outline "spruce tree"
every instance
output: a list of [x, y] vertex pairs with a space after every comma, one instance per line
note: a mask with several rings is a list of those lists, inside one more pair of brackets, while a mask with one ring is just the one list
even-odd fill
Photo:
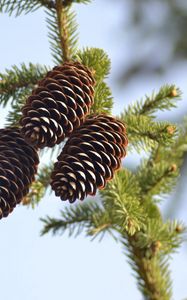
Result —
[[[185, 227], [183, 223], [178, 221], [164, 220], [157, 201], [164, 200], [164, 196], [172, 192], [177, 183], [184, 160], [184, 156], [187, 151], [187, 121], [177, 125], [170, 122], [161, 122], [156, 119], [156, 113], [160, 111], [174, 109], [181, 96], [181, 90], [174, 85], [164, 85], [155, 93], [124, 108], [120, 115], [116, 116], [116, 122], [125, 124], [129, 143], [127, 148], [128, 154], [133, 156], [135, 152], [142, 153], [143, 149], [147, 154], [135, 169], [126, 167], [125, 160], [120, 170], [116, 171], [113, 179], [109, 180], [104, 188], [100, 190], [97, 196], [86, 199], [82, 202], [78, 201], [63, 208], [63, 202], [59, 218], [48, 216], [41, 219], [43, 223], [42, 235], [49, 233], [56, 234], [63, 234], [66, 230], [71, 235], [78, 235], [84, 231], [88, 237], [94, 238], [98, 236], [103, 237], [107, 232], [121, 243], [136, 278], [138, 287], [145, 299], [158, 300], [167, 300], [172, 299], [172, 284], [169, 265], [171, 255], [180, 246], [184, 239]], [[1, 0], [0, 5], [0, 12], [18, 16], [22, 14], [31, 13], [42, 7], [45, 9], [47, 26], [49, 31], [49, 37], [54, 66], [60, 66], [74, 62], [89, 70], [93, 77], [95, 94], [93, 104], [88, 108], [89, 114], [108, 116], [112, 114], [113, 102], [112, 92], [105, 79], [110, 75], [110, 59], [103, 49], [91, 48], [78, 49], [78, 39], [76, 15], [73, 9], [73, 3], [89, 4], [90, 0], [36, 0], [32, 1], [20, 0]], [[46, 66], [31, 63], [27, 65], [23, 63], [19, 66], [13, 66], [4, 73], [0, 73], [0, 102], [3, 107], [10, 106], [6, 121], [6, 127], [19, 128], [23, 110], [34, 91], [45, 85], [46, 74], [55, 73], [57, 69]], [[54, 170], [54, 161], [40, 167], [35, 180], [31, 185], [29, 193], [23, 197], [22, 204], [34, 207], [45, 196], [45, 192], [50, 188], [51, 174]], [[50, 150], [46, 149], [40, 151], [40, 156], [48, 150], [55, 162], [64, 145], [64, 141], [60, 140], [58, 144]], [[72, 131], [84, 125], [84, 120], [82, 124], [75, 125]], [[67, 131], [67, 136], [71, 141], [71, 132]], [[4, 139], [0, 149], [4, 152]], [[0, 162], [2, 170], [4, 165]], [[9, 148], [14, 147], [10, 143]]]

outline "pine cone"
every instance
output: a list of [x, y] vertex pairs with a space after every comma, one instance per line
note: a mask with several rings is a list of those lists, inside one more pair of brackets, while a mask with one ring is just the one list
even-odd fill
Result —
[[16, 128], [8, 128], [4, 129], [0, 129], [0, 218], [7, 216], [29, 191], [29, 187], [33, 180], [37, 171], [37, 166], [39, 162], [38, 154], [35, 149], [25, 142], [20, 133], [20, 130]]
[[88, 195], [95, 195], [97, 190], [105, 187], [107, 181], [113, 178], [115, 170], [120, 169], [121, 160], [126, 154], [125, 148], [128, 142], [126, 134], [126, 129], [123, 123], [110, 116], [104, 115], [89, 116], [84, 124], [73, 133], [67, 142], [63, 150], [59, 156], [51, 176], [51, 184], [52, 188], [55, 192], [56, 196], [60, 196], [61, 200], [69, 200], [72, 204], [77, 198], [83, 200]]
[[48, 72], [45, 78], [40, 81], [37, 88], [33, 90], [32, 95], [27, 100], [25, 105], [22, 110], [23, 115], [20, 121], [22, 127], [21, 131], [27, 141], [33, 145], [42, 148], [46, 146], [51, 147], [63, 141], [65, 137], [68, 137], [75, 128], [79, 127], [82, 123], [85, 117], [90, 112], [90, 107], [93, 103], [93, 96], [94, 92], [93, 87], [95, 82], [91, 73], [88, 68], [77, 62], [67, 62], [60, 66], [54, 67], [52, 71]]

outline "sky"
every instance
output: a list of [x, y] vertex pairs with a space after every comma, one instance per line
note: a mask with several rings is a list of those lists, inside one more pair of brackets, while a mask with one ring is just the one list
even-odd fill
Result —
[[[0, 281], [1, 299], [6, 300], [37, 300], [42, 299], [49, 300], [53, 299], [80, 300], [127, 299], [139, 300], [143, 298], [136, 287], [136, 283], [121, 245], [113, 240], [110, 236], [106, 236], [101, 242], [97, 240], [92, 241], [83, 234], [75, 239], [67, 235], [52, 237], [50, 234], [40, 238], [40, 232], [42, 225], [39, 219], [47, 215], [59, 217], [59, 211], [66, 205], [52, 194], [46, 196], [34, 210], [21, 206], [17, 207], [9, 217], [1, 220], [0, 229], [0, 252], [1, 260]], [[128, 51], [124, 51], [124, 43], [118, 26], [128, 12], [124, 12], [124, 7], [120, 1], [115, 6], [110, 2], [95, 0], [91, 5], [75, 5], [80, 33], [80, 47], [90, 46], [103, 48], [108, 54], [112, 61], [111, 74], [108, 81], [112, 88], [114, 97], [116, 101], [113, 112], [118, 114], [121, 108], [133, 100], [137, 99], [168, 82], [179, 84], [185, 95], [187, 94], [186, 83], [186, 78], [182, 75], [185, 70], [183, 65], [178, 69], [171, 69], [165, 77], [145, 78], [138, 82], [132, 83], [125, 89], [121, 89], [114, 83], [122, 59], [128, 58]], [[44, 12], [39, 10], [34, 13], [16, 18], [4, 14], [0, 16], [0, 34], [1, 38], [0, 53], [0, 73], [13, 65], [18, 65], [23, 62], [39, 63], [53, 66], [49, 46]], [[187, 247], [183, 246], [179, 253], [174, 255], [171, 265], [172, 275], [174, 282], [173, 290], [174, 294], [173, 300], [183, 299], [187, 297], [186, 279], [187, 275]], [[176, 217], [187, 220], [186, 214], [187, 204], [183, 202], [181, 209], [177, 210]], [[4, 117], [7, 113], [1, 109], [0, 126], [4, 127]], [[175, 114], [180, 113], [186, 105], [184, 100]], [[127, 158], [127, 165], [132, 162], [132, 158]], [[183, 188], [184, 198], [185, 199], [186, 190]], [[129, 38], [126, 32], [124, 38]], [[167, 117], [163, 113], [162, 118]]]

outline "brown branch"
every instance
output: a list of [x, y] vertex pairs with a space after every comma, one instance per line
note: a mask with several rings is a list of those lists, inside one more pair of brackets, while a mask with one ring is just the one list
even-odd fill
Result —
[[146, 256], [146, 250], [141, 248], [137, 246], [137, 240], [135, 236], [128, 236], [128, 243], [130, 248], [131, 258], [136, 266], [136, 271], [139, 275], [142, 281], [140, 287], [143, 293], [146, 297], [146, 299], [153, 300], [171, 300], [171, 293], [168, 282], [168, 278], [162, 273], [162, 269], [160, 265], [161, 263], [159, 256], [157, 255], [160, 249], [161, 243], [159, 242], [150, 249], [150, 254]]
[[[38, 82], [34, 81], [28, 82], [29, 81], [24, 81], [20, 82], [22, 81], [11, 83], [10, 82], [7, 88], [6, 83], [6, 82], [7, 81], [3, 80], [1, 81], [0, 82], [0, 94], [12, 93], [13, 92], [18, 89], [23, 88], [27, 88], [28, 86], [36, 84]], [[2, 84], [4, 85], [1, 85]]]
[[21, 90], [30, 88], [31, 89], [37, 85], [38, 81], [36, 78], [29, 78], [31, 79], [24, 78], [20, 79], [20, 78], [17, 80], [9, 79], [5, 80], [7, 79], [0, 80], [0, 95], [2, 103], [7, 101], [3, 99], [3, 97], [7, 98], [11, 96], [15, 97], [15, 95], [18, 95]]
[[105, 223], [107, 224], [103, 224], [101, 225], [96, 228], [91, 229], [89, 232], [90, 235], [97, 235], [103, 231], [108, 229], [112, 227], [112, 224], [110, 223]]
[[68, 32], [67, 15], [68, 9], [69, 9], [66, 4], [63, 4], [61, 0], [56, 0], [56, 6], [58, 25], [59, 29], [59, 33], [61, 45], [63, 61], [67, 61], [70, 60], [70, 52], [69, 43]]

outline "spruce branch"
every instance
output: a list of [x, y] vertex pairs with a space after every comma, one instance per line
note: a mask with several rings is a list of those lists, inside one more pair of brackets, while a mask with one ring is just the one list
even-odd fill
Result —
[[144, 100], [138, 101], [133, 104], [134, 105], [128, 106], [128, 107], [123, 114], [125, 119], [127, 115], [144, 115], [148, 116], [155, 117], [155, 112], [159, 110], [169, 110], [172, 108], [176, 107], [176, 101], [180, 100], [181, 95], [181, 91], [174, 85], [166, 85], [162, 87], [161, 87], [158, 93], [154, 93], [150, 96], [146, 96]]
[[109, 59], [107, 54], [101, 49], [97, 48], [86, 48], [81, 51], [78, 51], [74, 57], [75, 60], [77, 60], [88, 67], [89, 69], [93, 71], [93, 74], [96, 80], [95, 92], [94, 103], [91, 109], [91, 113], [111, 113], [111, 111], [113, 104], [113, 99], [111, 91], [107, 84], [103, 81], [107, 76], [110, 70], [110, 59]]
[[20, 95], [24, 92], [24, 89], [31, 89], [38, 81], [44, 77], [47, 72], [47, 67], [42, 65], [29, 63], [27, 67], [23, 62], [20, 67], [15, 66], [14, 64], [11, 69], [7, 69], [6, 68], [5, 73], [0, 73], [0, 103], [4, 106], [6, 106], [10, 98], [13, 102], [13, 100], [19, 100]]
[[34, 209], [35, 207], [40, 201], [44, 196], [45, 192], [45, 188], [42, 183], [38, 180], [37, 180], [33, 182], [30, 188], [29, 192], [22, 200], [22, 204], [25, 205], [30, 206]]
[[54, 164], [52, 161], [50, 164], [42, 165], [39, 169], [37, 176], [37, 180], [40, 181], [45, 188], [45, 189], [48, 188], [50, 181], [51, 175], [52, 169], [53, 171]]
[[80, 205], [67, 207], [61, 213], [61, 218], [59, 219], [52, 218], [48, 216], [40, 220], [45, 224], [41, 233], [43, 235], [49, 232], [52, 232], [52, 234], [63, 234], [68, 229], [70, 236], [74, 234], [77, 236], [79, 234], [86, 228], [87, 235], [97, 235], [102, 232], [102, 233], [107, 230], [112, 226], [109, 220], [108, 215], [101, 206], [96, 203], [88, 202]]
[[112, 224], [110, 223], [104, 223], [106, 222], [99, 224], [93, 228], [88, 231], [88, 235], [90, 235], [94, 237], [94, 238], [98, 236], [100, 234], [102, 234], [100, 239], [101, 241], [101, 237], [102, 239], [104, 234], [106, 231], [109, 231], [112, 235], [111, 230]]
[[[184, 232], [184, 228], [180, 223], [174, 222], [167, 222], [165, 225], [162, 220], [161, 215], [157, 207], [153, 202], [152, 196], [161, 193], [169, 192], [173, 186], [173, 182], [168, 185], [168, 181], [172, 181], [177, 178], [178, 173], [174, 165], [170, 166], [170, 161], [166, 167], [163, 162], [158, 165], [156, 161], [151, 163], [148, 161], [138, 174], [123, 177], [120, 185], [118, 182], [118, 188], [112, 186], [116, 186], [115, 177], [112, 183], [108, 184], [107, 189], [102, 191], [103, 200], [105, 208], [109, 210], [114, 210], [115, 229], [121, 233], [123, 237], [123, 243], [127, 248], [129, 253], [130, 263], [135, 272], [139, 287], [146, 299], [157, 300], [167, 300], [171, 299], [171, 283], [168, 260], [168, 255], [175, 251], [180, 245], [183, 239], [180, 233]], [[129, 203], [131, 203], [134, 210], [144, 216], [144, 220], [141, 220], [143, 224], [138, 228], [134, 228], [131, 233], [128, 222], [126, 226], [122, 224], [128, 220], [128, 216], [121, 212], [127, 210]], [[122, 209], [122, 204], [118, 200], [124, 188], [125, 193], [123, 199], [127, 198], [127, 203], [123, 202], [125, 209]], [[136, 208], [132, 200], [133, 196], [139, 202]], [[173, 127], [168, 134], [174, 133]], [[170, 150], [174, 143], [167, 147]], [[141, 190], [147, 185], [147, 190]], [[131, 199], [126, 196], [129, 194], [131, 195]], [[126, 180], [129, 183], [126, 186]], [[152, 164], [157, 164], [156, 166]]]
[[146, 216], [146, 213], [144, 209], [140, 204], [139, 192], [140, 190], [138, 183], [133, 173], [127, 170], [123, 169], [117, 173], [112, 181], [108, 183], [106, 188], [100, 192], [101, 196], [103, 200], [103, 204], [105, 208], [110, 214], [113, 224], [115, 224], [131, 235], [140, 230], [144, 225], [145, 220]]
[[151, 257], [146, 257], [145, 249], [140, 248], [137, 244], [138, 242], [138, 238], [135, 234], [134, 236], [128, 236], [127, 240], [124, 239], [123, 243], [127, 249], [128, 253], [129, 261], [132, 268], [135, 272], [135, 275], [137, 279], [139, 289], [145, 297], [145, 299], [154, 300], [170, 300], [172, 295], [170, 273], [169, 269], [168, 258], [160, 254], [159, 251], [160, 244], [157, 242], [157, 249], [153, 248]]
[[77, 24], [75, 20], [76, 16], [74, 12], [70, 12], [70, 8], [65, 6], [62, 2], [61, 0], [57, 0], [56, 2], [57, 18], [58, 22], [59, 34], [61, 45], [62, 53], [63, 57], [63, 61], [67, 61], [71, 59], [76, 50], [78, 39], [76, 29], [77, 31]]
[[146, 299], [155, 300], [170, 300], [172, 295], [170, 274], [169, 267], [169, 255], [177, 249], [179, 248], [184, 239], [184, 233], [187, 231], [183, 223], [175, 221], [163, 223], [161, 219], [155, 218], [148, 218], [145, 227], [141, 231], [137, 232], [133, 236], [126, 233], [121, 232], [122, 239], [122, 243], [127, 250], [130, 265], [135, 272], [136, 277], [140, 291], [142, 292]]
[[31, 87], [27, 87], [18, 91], [14, 97], [13, 101], [11, 102], [11, 106], [7, 116], [6, 117], [6, 126], [11, 127], [18, 127], [19, 125], [19, 121], [21, 117], [21, 108], [23, 107], [28, 96], [30, 96], [32, 89]]
[[94, 215], [93, 216], [91, 224], [90, 222], [90, 227], [87, 231], [87, 235], [94, 237], [91, 239], [94, 239], [100, 235], [100, 240], [104, 237], [105, 233], [109, 233], [114, 239], [116, 239], [113, 233], [113, 232], [115, 229], [115, 224], [113, 224], [113, 221], [110, 215], [110, 214], [111, 213], [106, 210], [102, 209], [100, 212]]
[[46, 20], [48, 25], [49, 33], [48, 34], [53, 57], [56, 64], [60, 64], [64, 61], [71, 60], [77, 50], [78, 36], [77, 31], [76, 14], [72, 11], [70, 6], [63, 5], [63, 2], [60, 0], [56, 0], [56, 10], [46, 10], [47, 17]]
[[50, 181], [51, 173], [53, 169], [53, 163], [49, 163], [51, 164], [40, 166], [37, 174], [36, 179], [31, 186], [28, 195], [22, 200], [22, 204], [24, 205], [31, 206], [32, 208], [36, 208], [34, 207], [39, 204], [39, 203], [45, 195], [49, 187]]
[[130, 150], [135, 148], [138, 152], [142, 150], [146, 150], [146, 151], [154, 149], [159, 144], [165, 146], [169, 145], [173, 143], [176, 136], [177, 132], [176, 126], [167, 122], [156, 122], [152, 120], [149, 116], [141, 115], [127, 115], [121, 114], [120, 118], [123, 122], [127, 124], [127, 128], [128, 136], [130, 143], [129, 151]]
[[61, 0], [57, 0], [56, 3], [57, 16], [59, 32], [60, 39], [61, 43], [61, 47], [63, 55], [63, 60], [66, 61], [70, 59], [70, 51], [68, 43], [68, 34], [67, 17], [67, 8], [63, 5]]
[[184, 239], [186, 233], [186, 229], [185, 225], [181, 222], [175, 220], [173, 221], [167, 221], [165, 224], [160, 218], [149, 218], [146, 224], [146, 230], [138, 232], [136, 235], [136, 244], [140, 249], [145, 250], [145, 254], [146, 258], [154, 256], [158, 249], [161, 254], [168, 255], [176, 251], [181, 245]]
[[15, 14], [16, 17], [22, 14], [22, 13], [27, 14], [35, 11], [43, 6], [50, 10], [55, 8], [55, 2], [50, 0], [34, 0], [30, 1], [26, 0], [2, 0], [0, 3], [0, 12], [4, 12], [9, 14], [10, 15]]
[[173, 190], [177, 182], [179, 171], [176, 165], [166, 161], [161, 161], [156, 163], [148, 161], [142, 163], [137, 172], [136, 177], [139, 182], [141, 189], [141, 193], [146, 196], [144, 197], [149, 197], [155, 195], [159, 196], [160, 195], [167, 194]]
[[113, 106], [113, 99], [110, 88], [108, 86], [104, 81], [96, 83], [95, 90], [94, 103], [92, 107], [91, 108], [91, 113], [103, 113], [110, 114]]
[[65, 207], [64, 211], [61, 211], [61, 218], [58, 219], [47, 216], [46, 218], [42, 218], [41, 220], [44, 224], [44, 226], [41, 232], [41, 236], [47, 233], [52, 232], [53, 235], [59, 234], [63, 234], [66, 230], [68, 230], [70, 236], [74, 234], [76, 231], [76, 235], [77, 235], [88, 225], [89, 221], [90, 213], [93, 209], [91, 206], [88, 211], [88, 207], [82, 206], [71, 207], [69, 208]]
[[[113, 235], [114, 231], [121, 235], [123, 245], [128, 248], [130, 263], [136, 274], [139, 287], [146, 299], [155, 300], [171, 300], [171, 283], [168, 264], [168, 255], [177, 250], [183, 240], [183, 234], [186, 230], [184, 225], [179, 222], [163, 222], [160, 210], [155, 203], [155, 197], [171, 192], [176, 183], [184, 156], [187, 151], [187, 130], [177, 131], [175, 125], [164, 122], [155, 122], [153, 118], [158, 110], [170, 109], [176, 106], [176, 102], [181, 96], [180, 90], [173, 85], [168, 85], [161, 88], [158, 93], [147, 96], [142, 100], [129, 107], [121, 114], [120, 119], [127, 124], [128, 134], [131, 146], [136, 149], [145, 149], [150, 151], [150, 155], [134, 173], [123, 169], [116, 174], [113, 180], [108, 183], [106, 188], [100, 192], [103, 204], [88, 202], [78, 205], [73, 205], [66, 207], [59, 218], [48, 217], [41, 219], [44, 225], [41, 235], [51, 232], [55, 234], [62, 234], [67, 231], [71, 235], [77, 235], [85, 230], [86, 234], [91, 237], [102, 236], [107, 232]], [[0, 4], [0, 12], [18, 15], [31, 12], [43, 6], [46, 10], [52, 54], [56, 64], [60, 64], [64, 61], [77, 60], [88, 67], [93, 73], [96, 80], [95, 93], [95, 100], [91, 113], [110, 113], [113, 103], [111, 90], [104, 81], [110, 70], [110, 61], [107, 55], [102, 49], [94, 48], [87, 48], [77, 52], [77, 27], [75, 15], [71, 10], [71, 4], [76, 3], [89, 3], [89, 0], [37, 0], [31, 1], [21, 0], [2, 0]], [[47, 71], [46, 67], [30, 64], [28, 68], [23, 63], [20, 68], [13, 66], [11, 70], [6, 70], [6, 74], [0, 74], [0, 102], [4, 107], [11, 98], [11, 109], [7, 118], [8, 126], [18, 126], [21, 108], [33, 87], [44, 75]], [[22, 204], [36, 206], [44, 195], [49, 185], [52, 165], [46, 165], [39, 170], [36, 180], [31, 186], [29, 194], [23, 200]]]
[[60, 36], [59, 31], [57, 17], [56, 10], [54, 11], [46, 10], [47, 18], [46, 17], [47, 27], [49, 31], [48, 35], [50, 44], [50, 47], [55, 64], [59, 65], [60, 64], [62, 63], [62, 53]]
[[[146, 160], [142, 162], [138, 169], [136, 176], [142, 190], [142, 195], [146, 195], [148, 197], [156, 195], [156, 196], [170, 193], [174, 188], [176, 186], [179, 175], [180, 170], [183, 164], [184, 156], [187, 151], [187, 131], [183, 125], [183, 129], [178, 131], [178, 136], [175, 136], [172, 143], [167, 145], [158, 144], [157, 147], [153, 148], [150, 157]], [[175, 135], [173, 130], [170, 126], [169, 134]]]
[[166, 161], [171, 164], [174, 164], [180, 169], [183, 163], [184, 157], [187, 151], [187, 126], [184, 120], [184, 124], [179, 128], [178, 135], [174, 140], [174, 144], [173, 142], [170, 146], [165, 147], [161, 145], [160, 144], [158, 148], [153, 149], [153, 150], [150, 157], [150, 162], [155, 161], [155, 162]]
[[111, 64], [110, 60], [108, 56], [104, 51], [103, 49], [97, 48], [86, 48], [81, 51], [81, 50], [78, 51], [75, 56], [74, 59], [80, 61], [82, 64], [87, 66], [88, 68], [93, 70], [96, 81], [100, 81], [100, 82], [106, 78], [110, 71]]

